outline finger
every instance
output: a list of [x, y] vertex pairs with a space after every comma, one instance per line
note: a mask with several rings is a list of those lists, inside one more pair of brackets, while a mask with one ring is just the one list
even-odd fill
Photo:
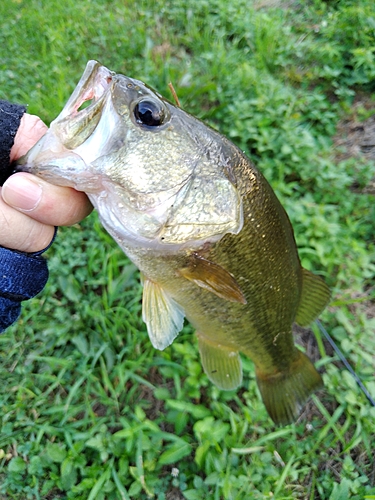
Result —
[[22, 117], [20, 123], [10, 154], [10, 162], [11, 162], [25, 154], [46, 132], [48, 128], [39, 117], [25, 113]]
[[37, 252], [47, 247], [53, 238], [55, 228], [51, 225], [46, 225], [31, 218], [27, 215], [18, 211], [6, 204], [0, 196], [0, 245], [7, 248], [14, 249], [24, 252]]
[[92, 206], [85, 194], [68, 187], [61, 187], [50, 184], [32, 174], [21, 172], [14, 175], [7, 179], [2, 188], [2, 196], [4, 201], [10, 206], [26, 214], [30, 217], [42, 223], [55, 226], [75, 224], [87, 216], [92, 210]]

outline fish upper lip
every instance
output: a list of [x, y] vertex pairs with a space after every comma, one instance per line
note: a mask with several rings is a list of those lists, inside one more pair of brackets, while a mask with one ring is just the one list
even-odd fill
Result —
[[[100, 115], [109, 93], [116, 80], [116, 74], [100, 64], [96, 61], [89, 61], [81, 78], [71, 96], [63, 109], [59, 115], [51, 124], [50, 128], [56, 135], [60, 137], [62, 144], [69, 149], [74, 149], [81, 144], [93, 131], [97, 125], [100, 119]], [[92, 101], [87, 107], [80, 109], [83, 103], [90, 100]]]
[[[89, 110], [90, 108], [91, 114], [99, 101], [101, 101], [111, 87], [115, 78], [116, 74], [96, 61], [93, 60], [88, 62], [85, 70], [81, 78], [58, 118], [60, 120], [70, 117], [75, 116], [80, 113], [85, 113], [90, 114]], [[94, 101], [86, 109], [79, 110], [82, 104], [90, 99]]]
[[[70, 116], [75, 117], [80, 114], [82, 118], [85, 116], [93, 116], [102, 108], [104, 100], [108, 92], [113, 84], [114, 76], [115, 75], [111, 75], [98, 73], [97, 77], [93, 83], [92, 87], [87, 89], [81, 94], [79, 98], [76, 102]], [[87, 107], [80, 110], [79, 108], [81, 107], [83, 103], [92, 100], [92, 102]]]

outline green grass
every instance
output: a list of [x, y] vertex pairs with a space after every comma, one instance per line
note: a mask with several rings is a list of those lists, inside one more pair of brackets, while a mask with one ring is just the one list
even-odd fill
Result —
[[[375, 498], [375, 411], [317, 334], [320, 357], [316, 364], [324, 373], [325, 390], [312, 398], [299, 422], [281, 429], [274, 428], [260, 400], [251, 361], [244, 360], [244, 387], [236, 392], [222, 392], [211, 385], [203, 374], [191, 328], [187, 325], [171, 347], [160, 353], [151, 347], [141, 316], [141, 289], [137, 271], [102, 229], [94, 213], [79, 225], [61, 231], [48, 256], [51, 277], [44, 292], [24, 306], [21, 320], [0, 337], [1, 369], [0, 499], [188, 499], [325, 499], [330, 500]], [[58, 114], [80, 77], [88, 59], [98, 59], [109, 68], [143, 80], [171, 99], [167, 84], [172, 81], [183, 107], [221, 131], [247, 152], [265, 174], [288, 211], [294, 227], [303, 265], [323, 275], [333, 290], [333, 301], [321, 319], [375, 398], [374, 364], [375, 214], [374, 197], [360, 192], [374, 174], [374, 164], [362, 159], [339, 161], [332, 140], [340, 117], [353, 117], [352, 104], [358, 94], [370, 98], [374, 87], [375, 7], [372, 0], [285, 2], [232, 0], [90, 1], [5, 0], [2, 4], [0, 39], [0, 97], [29, 104], [29, 110], [49, 122]], [[304, 346], [308, 351], [315, 342], [312, 332]]]

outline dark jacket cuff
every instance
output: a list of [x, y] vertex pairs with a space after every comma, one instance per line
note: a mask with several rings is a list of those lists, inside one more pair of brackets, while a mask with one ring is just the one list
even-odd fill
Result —
[[0, 99], [0, 187], [12, 173], [12, 168], [10, 164], [10, 152], [14, 143], [14, 139], [20, 124], [21, 119], [26, 110], [25, 106], [10, 103]]
[[43, 289], [48, 279], [48, 272], [47, 261], [40, 255], [50, 247], [56, 237], [57, 228], [55, 228], [55, 234], [50, 244], [44, 249], [38, 252], [32, 253], [24, 253], [0, 247], [0, 333], [17, 320], [21, 310], [21, 302], [35, 296]]
[[46, 260], [42, 257], [38, 255], [28, 254], [18, 252], [0, 247], [0, 267], [1, 271], [0, 292], [0, 296], [18, 302], [32, 298], [40, 292], [44, 287], [48, 279], [48, 270]]

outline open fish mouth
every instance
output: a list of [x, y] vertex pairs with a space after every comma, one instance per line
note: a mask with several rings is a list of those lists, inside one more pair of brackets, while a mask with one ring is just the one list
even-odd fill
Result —
[[[119, 77], [95, 60], [88, 62], [85, 70], [77, 85], [60, 114], [51, 123], [48, 131], [28, 153], [17, 161], [14, 172], [25, 171], [38, 175], [54, 184], [68, 186], [88, 192], [95, 191], [100, 183], [99, 178], [80, 154], [74, 151], [77, 147], [83, 144], [93, 133], [101, 120], [103, 108], [110, 98], [113, 86]], [[88, 106], [82, 107], [86, 101]]]
[[115, 73], [109, 70], [98, 62], [93, 60], [88, 62], [84, 72], [81, 78], [62, 111], [59, 116], [59, 118], [64, 118], [76, 114], [81, 105], [86, 101], [93, 100], [93, 104], [94, 106], [108, 89], [112, 82]]
[[[89, 61], [83, 74], [75, 89], [60, 114], [51, 124], [51, 130], [54, 131], [58, 129], [58, 133], [64, 146], [69, 149], [73, 149], [77, 147], [85, 141], [90, 136], [100, 120], [101, 112], [107, 96], [115, 80], [115, 73], [111, 71], [96, 61]], [[80, 109], [86, 101], [91, 101], [87, 107]]]

